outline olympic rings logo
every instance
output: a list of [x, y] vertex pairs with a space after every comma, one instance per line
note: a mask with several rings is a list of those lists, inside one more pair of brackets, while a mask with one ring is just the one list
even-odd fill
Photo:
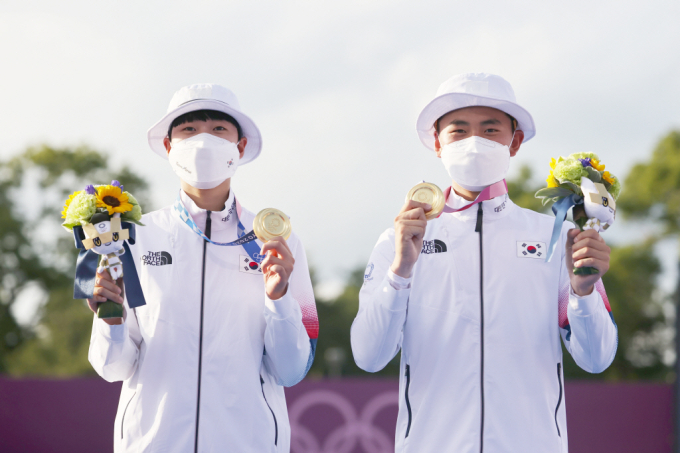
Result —
[[[367, 402], [360, 414], [349, 400], [337, 392], [326, 390], [318, 390], [307, 393], [295, 400], [289, 409], [289, 416], [291, 427], [291, 453], [352, 453], [359, 442], [364, 453], [385, 453], [394, 451], [394, 440], [387, 435], [383, 430], [373, 425], [374, 420], [378, 413], [388, 406], [398, 406], [398, 391], [389, 391], [379, 394]], [[313, 406], [330, 406], [339, 412], [344, 420], [344, 424], [328, 434], [322, 444], [311, 430], [304, 426], [300, 420], [303, 414]]]

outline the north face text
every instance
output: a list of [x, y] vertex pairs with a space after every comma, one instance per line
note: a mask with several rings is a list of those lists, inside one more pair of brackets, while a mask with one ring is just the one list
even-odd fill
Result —
[[147, 265], [157, 266], [166, 265], [172, 264], [172, 259], [171, 255], [167, 252], [163, 251], [159, 252], [153, 252], [149, 251], [147, 255], [143, 255], [141, 258], [142, 264]]
[[427, 254], [440, 253], [447, 252], [447, 246], [443, 241], [436, 239], [430, 241], [426, 240], [423, 241], [423, 246], [420, 254]]

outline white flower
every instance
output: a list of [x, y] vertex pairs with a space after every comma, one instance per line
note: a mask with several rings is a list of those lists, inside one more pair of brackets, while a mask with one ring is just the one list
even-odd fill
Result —
[[606, 224], [607, 223], [603, 224], [599, 220], [595, 218], [590, 218], [585, 224], [583, 228], [584, 232], [586, 230], [592, 229], [599, 233], [599, 232], [604, 231]]

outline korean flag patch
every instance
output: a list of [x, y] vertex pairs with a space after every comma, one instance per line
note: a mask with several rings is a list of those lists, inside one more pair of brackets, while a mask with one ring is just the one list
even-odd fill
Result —
[[546, 252], [546, 247], [545, 243], [541, 242], [521, 241], [517, 241], [517, 256], [521, 258], [525, 258], [544, 259]]
[[255, 274], [262, 275], [262, 269], [259, 263], [258, 263], [247, 256], [239, 255], [239, 268], [240, 272]]

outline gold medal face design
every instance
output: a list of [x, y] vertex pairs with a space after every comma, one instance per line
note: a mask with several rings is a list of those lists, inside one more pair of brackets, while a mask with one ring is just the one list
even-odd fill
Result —
[[431, 210], [425, 213], [427, 221], [431, 220], [437, 217], [443, 211], [445, 204], [444, 194], [438, 186], [431, 183], [423, 182], [413, 187], [408, 193], [406, 199], [428, 204], [432, 206]]
[[259, 240], [263, 242], [266, 242], [276, 237], [282, 237], [287, 240], [290, 236], [292, 229], [289, 218], [282, 212], [273, 208], [266, 208], [258, 213], [253, 222], [253, 230]]

